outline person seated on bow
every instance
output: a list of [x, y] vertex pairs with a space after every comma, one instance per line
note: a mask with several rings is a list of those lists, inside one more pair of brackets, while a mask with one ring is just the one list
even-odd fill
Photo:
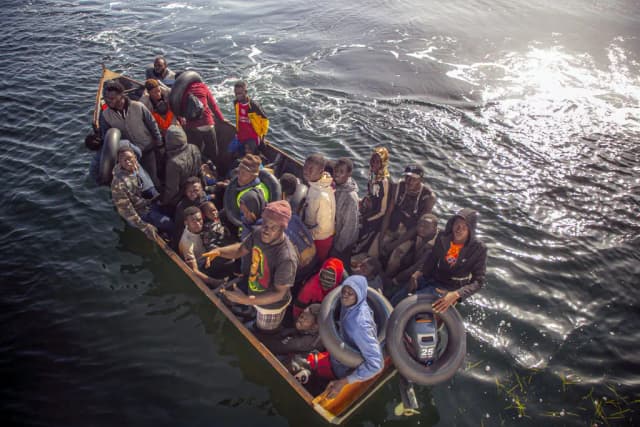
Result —
[[162, 56], [155, 56], [154, 63], [145, 70], [145, 79], [154, 79], [169, 83], [176, 79], [176, 73], [169, 69], [166, 59]]

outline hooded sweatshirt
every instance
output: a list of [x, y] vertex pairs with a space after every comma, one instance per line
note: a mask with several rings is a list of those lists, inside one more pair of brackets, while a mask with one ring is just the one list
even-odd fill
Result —
[[168, 128], [166, 134], [166, 181], [161, 200], [161, 204], [173, 207], [180, 201], [181, 195], [181, 189], [183, 185], [190, 176], [198, 176], [202, 162], [200, 151], [194, 144], [187, 144], [187, 136], [180, 126], [174, 125]]
[[323, 240], [332, 236], [335, 231], [335, 219], [336, 205], [334, 193], [332, 186], [333, 179], [327, 172], [323, 172], [322, 176], [318, 181], [310, 183], [305, 203], [303, 221], [310, 231], [314, 240]]
[[306, 307], [314, 303], [321, 303], [328, 293], [332, 291], [335, 287], [341, 283], [343, 278], [344, 268], [342, 261], [336, 258], [328, 258], [322, 265], [321, 270], [333, 270], [335, 278], [335, 282], [331, 288], [325, 290], [320, 283], [320, 271], [313, 276], [304, 284], [297, 297], [294, 301], [293, 312], [294, 319], [297, 319], [298, 317]]
[[335, 237], [333, 243], [333, 247], [340, 252], [344, 251], [351, 246], [356, 243], [359, 233], [359, 208], [358, 189], [357, 184], [350, 176], [347, 181], [341, 185], [337, 185], [335, 191], [336, 214]]
[[[354, 275], [346, 279], [342, 286], [349, 286], [355, 291], [357, 298], [356, 303], [349, 307], [341, 307], [340, 316], [340, 334], [345, 343], [359, 350], [364, 361], [350, 373], [346, 377], [349, 383], [368, 380], [378, 374], [384, 368], [384, 361], [380, 345], [377, 338], [377, 329], [372, 312], [366, 301], [367, 289], [367, 281], [364, 276]], [[349, 370], [332, 357], [331, 361], [334, 372], [338, 378], [343, 378]]]
[[[425, 262], [423, 272], [425, 279], [434, 279], [448, 291], [458, 291], [462, 301], [476, 292], [483, 286], [485, 281], [487, 250], [486, 246], [476, 238], [477, 212], [465, 207], [449, 219], [443, 232], [439, 234], [432, 251]], [[453, 224], [456, 218], [461, 218], [466, 221], [469, 229], [469, 236], [459, 254], [456, 262], [451, 267], [445, 259], [453, 238]]]

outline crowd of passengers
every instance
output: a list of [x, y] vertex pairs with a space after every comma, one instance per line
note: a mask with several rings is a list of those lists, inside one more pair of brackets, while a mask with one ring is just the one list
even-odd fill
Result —
[[[229, 148], [231, 158], [218, 150], [215, 125], [225, 119], [207, 85], [199, 82], [189, 84], [182, 97], [182, 117], [171, 112], [168, 83], [176, 78], [163, 57], [157, 57], [146, 73], [145, 94], [137, 101], [128, 98], [123, 86], [115, 80], [105, 83], [103, 97], [106, 104], [99, 121], [103, 138], [109, 128], [119, 128], [122, 138], [111, 184], [113, 202], [122, 218], [151, 238], [164, 237], [199, 278], [216, 290], [237, 316], [241, 316], [273, 353], [283, 358], [300, 381], [318, 378], [332, 398], [345, 384], [368, 380], [383, 370], [384, 362], [372, 313], [366, 301], [368, 288], [384, 294], [394, 305], [413, 292], [434, 294], [434, 312], [443, 312], [458, 301], [468, 298], [484, 285], [487, 248], [475, 237], [477, 212], [464, 208], [449, 217], [443, 230], [439, 226], [439, 219], [433, 212], [437, 202], [435, 191], [425, 182], [425, 170], [417, 163], [408, 164], [397, 181], [389, 173], [390, 154], [386, 147], [374, 147], [369, 160], [369, 177], [364, 197], [360, 197], [353, 175], [353, 160], [343, 157], [333, 161], [316, 152], [305, 158], [302, 178], [286, 173], [279, 177], [282, 198], [274, 201], [269, 186], [259, 178], [261, 173], [272, 173], [260, 155], [270, 123], [260, 104], [248, 96], [246, 81], [236, 82], [234, 106], [237, 137]], [[336, 287], [340, 287], [340, 333], [343, 340], [361, 352], [364, 362], [355, 369], [348, 369], [324, 350], [317, 331], [321, 301]], [[228, 221], [221, 200], [231, 181], [242, 226], [236, 227]], [[307, 188], [305, 199], [298, 198], [302, 186]]]

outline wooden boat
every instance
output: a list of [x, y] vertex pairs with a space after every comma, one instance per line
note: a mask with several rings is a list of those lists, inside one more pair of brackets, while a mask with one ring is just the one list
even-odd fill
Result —
[[[230, 310], [216, 295], [169, 246], [162, 238], [158, 237], [156, 243], [165, 253], [193, 282], [239, 331], [258, 352], [291, 387], [292, 391], [329, 423], [340, 425], [379, 389], [397, 373], [388, 356], [383, 371], [375, 377], [367, 381], [348, 385], [333, 399], [328, 399], [323, 393], [314, 397], [287, 369]], [[94, 132], [99, 133], [99, 116], [104, 104], [102, 97], [104, 83], [109, 80], [118, 80], [125, 88], [126, 92], [131, 99], [138, 99], [144, 92], [143, 83], [107, 69], [103, 65], [103, 70], [96, 95], [93, 122]], [[267, 142], [262, 153], [278, 177], [286, 171], [302, 178], [302, 162], [271, 143]], [[235, 135], [235, 127], [229, 122], [215, 123], [220, 153], [226, 153], [228, 145]]]

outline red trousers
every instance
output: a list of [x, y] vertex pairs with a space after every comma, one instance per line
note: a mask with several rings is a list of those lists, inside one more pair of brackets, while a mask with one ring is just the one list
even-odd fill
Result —
[[332, 370], [331, 365], [329, 354], [328, 352], [322, 352], [320, 353], [309, 353], [307, 357], [307, 361], [312, 371], [317, 375], [322, 378], [330, 380], [336, 379]]
[[314, 244], [316, 248], [316, 255], [320, 264], [322, 264], [328, 257], [330, 251], [332, 247], [334, 237], [333, 235], [323, 240], [314, 240]]

